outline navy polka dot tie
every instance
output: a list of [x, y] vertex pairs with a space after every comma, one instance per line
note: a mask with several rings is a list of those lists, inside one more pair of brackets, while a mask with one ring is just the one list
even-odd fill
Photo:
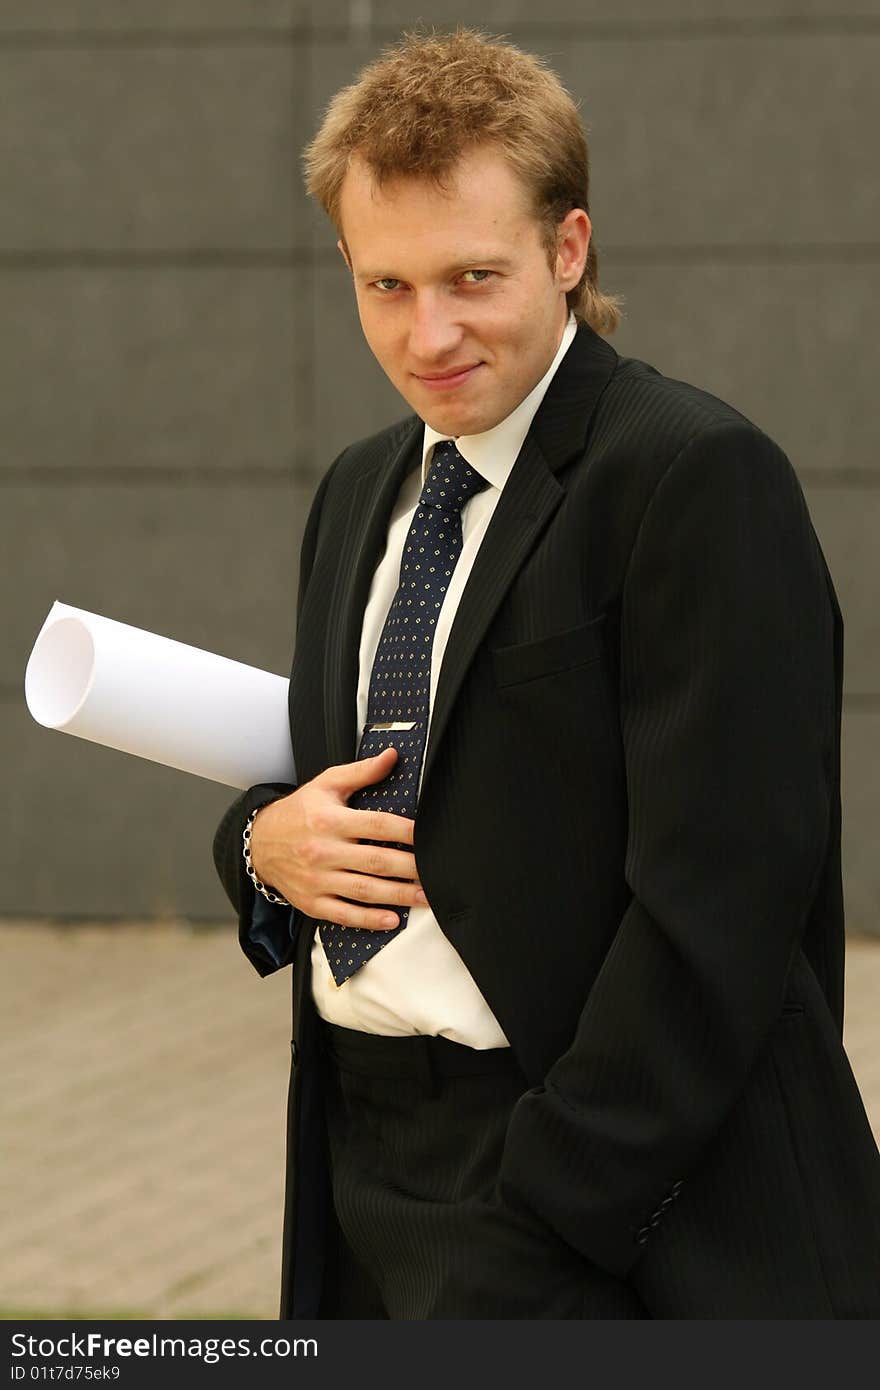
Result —
[[[439, 614], [462, 547], [461, 510], [469, 498], [488, 485], [467, 463], [450, 440], [437, 443], [403, 550], [398, 588], [382, 630], [371, 673], [366, 724], [358, 751], [358, 759], [374, 756], [392, 744], [399, 754], [392, 772], [382, 781], [358, 790], [347, 801], [352, 808], [385, 811], [411, 818], [415, 815], [420, 774], [428, 730], [432, 644]], [[320, 925], [320, 938], [336, 983], [340, 985], [405, 928], [409, 907], [393, 907], [399, 918], [399, 927], [383, 931], [344, 927], [324, 921]]]

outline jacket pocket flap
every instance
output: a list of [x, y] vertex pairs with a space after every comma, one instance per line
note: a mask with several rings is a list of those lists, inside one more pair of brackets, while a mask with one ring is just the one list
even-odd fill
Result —
[[604, 614], [587, 624], [554, 633], [531, 642], [492, 649], [492, 657], [496, 683], [500, 686], [513, 685], [589, 664], [601, 658], [603, 651], [602, 629], [605, 619]]

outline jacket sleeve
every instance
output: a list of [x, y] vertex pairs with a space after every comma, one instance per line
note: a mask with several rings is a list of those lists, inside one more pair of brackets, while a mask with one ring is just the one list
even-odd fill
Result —
[[631, 899], [585, 1004], [571, 1047], [515, 1106], [508, 1131], [498, 1187], [505, 1200], [536, 1213], [590, 1260], [624, 1277], [734, 1104], [781, 1008], [786, 978], [820, 877], [829, 833], [835, 721], [833, 619], [819, 548], [794, 471], [778, 447], [748, 423], [720, 421], [691, 438], [666, 470], [645, 511], [627, 568], [621, 599], [620, 716], [629, 807], [626, 876]]
[[[245, 791], [228, 807], [215, 833], [213, 848], [215, 866], [225, 891], [238, 916], [239, 942], [243, 951], [260, 975], [264, 976], [291, 962], [294, 954], [295, 932], [298, 916], [295, 910], [272, 904], [257, 894], [246, 872], [243, 854], [243, 833], [248, 818], [254, 810], [296, 790], [296, 784], [278, 784], [256, 785]], [[310, 509], [302, 541], [297, 606], [297, 624], [301, 613], [316, 553], [321, 513], [330, 479], [338, 461], [338, 457], [322, 479]]]

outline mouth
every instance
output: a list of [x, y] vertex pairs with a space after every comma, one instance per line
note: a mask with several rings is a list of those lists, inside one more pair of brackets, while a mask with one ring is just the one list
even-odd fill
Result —
[[413, 374], [419, 382], [431, 390], [438, 391], [446, 391], [454, 389], [468, 381], [483, 363], [478, 362], [467, 366], [455, 368], [440, 373], [420, 374]]

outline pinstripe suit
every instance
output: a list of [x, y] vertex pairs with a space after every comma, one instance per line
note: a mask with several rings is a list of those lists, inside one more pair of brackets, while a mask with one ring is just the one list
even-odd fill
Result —
[[[654, 1317], [865, 1317], [880, 1314], [880, 1160], [841, 1043], [844, 939], [840, 869], [839, 745], [843, 632], [835, 595], [794, 473], [779, 448], [727, 404], [618, 353], [583, 325], [539, 409], [479, 552], [449, 638], [435, 701], [415, 833], [415, 854], [429, 902], [504, 1030], [530, 1086], [511, 1116], [498, 1182], [510, 1206], [530, 1211], [600, 1269], [630, 1282]], [[354, 758], [358, 641], [363, 609], [393, 503], [419, 448], [421, 425], [414, 417], [344, 451], [320, 483], [303, 540], [296, 651], [290, 686], [291, 736], [300, 780]], [[283, 1314], [312, 1315], [318, 1305], [326, 1204], [315, 1015], [309, 992], [310, 922], [277, 911], [275, 944], [250, 937], [253, 894], [240, 859], [240, 830], [250, 809], [286, 788], [251, 788], [228, 809], [215, 838], [216, 866], [240, 917], [241, 946], [261, 974], [293, 961], [294, 1030]]]

